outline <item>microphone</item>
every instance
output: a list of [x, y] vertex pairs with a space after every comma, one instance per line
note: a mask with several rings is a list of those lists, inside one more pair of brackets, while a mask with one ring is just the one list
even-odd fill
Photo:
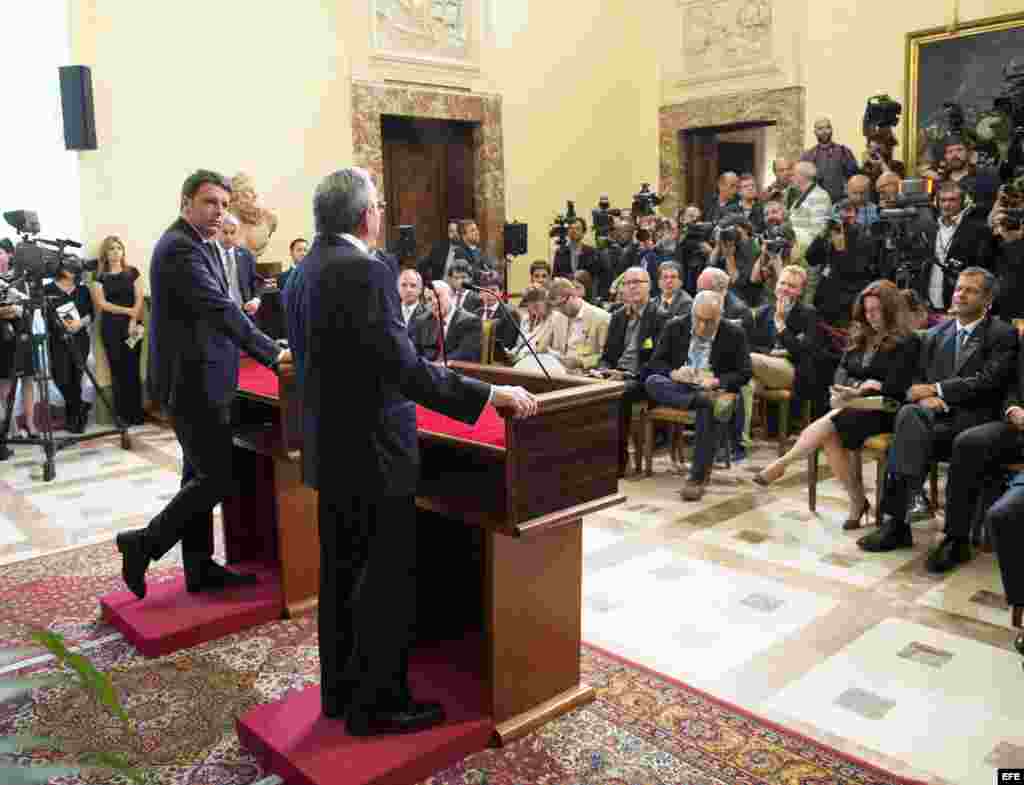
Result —
[[495, 298], [499, 309], [502, 314], [502, 318], [506, 318], [511, 321], [519, 335], [544, 374], [549, 381], [553, 381], [547, 369], [540, 360], [532, 344], [529, 339], [523, 332], [518, 321], [508, 313], [508, 308], [501, 294], [496, 295], [493, 291], [464, 282], [463, 287], [472, 291], [490, 296]]

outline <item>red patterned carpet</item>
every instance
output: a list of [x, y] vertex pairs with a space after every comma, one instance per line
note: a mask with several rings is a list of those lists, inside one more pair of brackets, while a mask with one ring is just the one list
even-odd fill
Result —
[[[86, 654], [110, 675], [139, 731], [133, 738], [93, 702], [63, 686], [38, 689], [30, 699], [0, 703], [0, 735], [27, 733], [60, 739], [65, 753], [35, 753], [35, 760], [53, 762], [81, 752], [118, 751], [152, 773], [154, 782], [194, 785], [249, 785], [263, 776], [259, 763], [238, 746], [233, 719], [255, 704], [272, 700], [317, 681], [316, 625], [313, 619], [275, 622], [158, 660], [146, 660], [123, 640], [109, 640], [113, 630], [98, 621], [96, 596], [119, 586], [119, 559], [113, 546], [104, 543], [0, 568], [0, 647], [23, 645], [29, 628], [43, 625], [66, 636], [70, 643], [92, 643]], [[598, 700], [505, 748], [482, 751], [427, 780], [430, 785], [834, 785], [875, 785], [904, 782], [686, 687], [587, 646], [581, 655], [585, 681], [598, 688]], [[73, 782], [107, 782], [110, 772], [92, 770]], [[51, 665], [41, 664], [17, 673], [45, 672]], [[177, 567], [169, 565], [153, 575], [171, 576]]]

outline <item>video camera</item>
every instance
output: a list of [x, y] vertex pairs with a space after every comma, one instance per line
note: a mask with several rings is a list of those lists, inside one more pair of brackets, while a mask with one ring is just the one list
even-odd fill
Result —
[[644, 182], [641, 186], [639, 193], [633, 195], [633, 199], [631, 209], [631, 214], [634, 219], [640, 216], [646, 216], [656, 214], [654, 208], [662, 203], [664, 198], [650, 190], [650, 183]]
[[592, 210], [592, 224], [595, 235], [595, 240], [599, 245], [603, 242], [607, 240], [610, 234], [614, 218], [618, 218], [622, 216], [622, 210], [617, 208], [611, 208], [608, 195], [601, 195], [598, 202], [597, 208]]
[[567, 237], [569, 228], [577, 219], [574, 201], [566, 200], [567, 208], [565, 213], [556, 216], [549, 232], [549, 237], [553, 238], [557, 238], [557, 244], [564, 247], [568, 242]]
[[766, 252], [770, 256], [782, 256], [788, 253], [792, 248], [792, 243], [786, 235], [782, 227], [776, 226], [771, 226], [766, 229], [761, 238], [761, 243]]
[[1010, 128], [1010, 136], [1006, 160], [1000, 169], [1000, 176], [1005, 184], [1024, 173], [1024, 58], [1018, 57], [1010, 60], [1003, 68], [1004, 80], [1003, 92], [994, 100], [994, 109], [1008, 117]]
[[865, 137], [869, 136], [873, 129], [888, 128], [895, 127], [899, 122], [902, 109], [902, 105], [887, 95], [883, 94], [868, 98], [863, 118], [863, 131]]
[[78, 277], [84, 270], [97, 270], [98, 260], [84, 261], [72, 254], [66, 252], [67, 248], [82, 248], [81, 243], [68, 239], [46, 239], [35, 236], [40, 232], [40, 225], [37, 213], [26, 210], [4, 212], [4, 218], [21, 236], [21, 240], [15, 249], [10, 272], [5, 276], [8, 281], [18, 278], [26, 278], [35, 282], [41, 282], [44, 277], [55, 277], [62, 269]]
[[932, 196], [930, 190], [930, 181], [919, 178], [903, 179], [900, 185], [900, 192], [891, 207], [884, 207], [879, 210], [879, 218], [881, 223], [889, 223], [909, 220], [917, 217], [922, 209], [931, 207]]

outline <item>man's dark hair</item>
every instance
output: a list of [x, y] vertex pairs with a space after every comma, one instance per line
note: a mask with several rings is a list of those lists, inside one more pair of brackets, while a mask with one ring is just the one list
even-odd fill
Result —
[[552, 268], [550, 264], [544, 260], [536, 260], [530, 264], [529, 273], [531, 277], [536, 270], [546, 270], [550, 276], [552, 273]]
[[448, 277], [456, 273], [463, 273], [468, 275], [472, 275], [472, 269], [466, 261], [462, 260], [456, 260], [449, 266]]
[[205, 184], [212, 184], [225, 190], [230, 194], [232, 189], [229, 179], [217, 172], [212, 170], [198, 169], [184, 181], [181, 191], [182, 203], [186, 199], [192, 199], [200, 188]]
[[636, 231], [636, 241], [639, 243], [650, 241], [652, 239], [651, 232], [647, 229], [641, 228]]
[[460, 238], [465, 238], [468, 231], [469, 225], [476, 225], [476, 221], [473, 219], [463, 219], [458, 222], [458, 229]]
[[674, 270], [681, 279], [683, 277], [682, 268], [677, 262], [671, 260], [663, 262], [658, 266], [657, 271], [659, 277], [666, 270]]
[[306, 243], [308, 244], [306, 239], [302, 237], [298, 237], [291, 242], [289, 247], [289, 251], [293, 251], [295, 246], [299, 243]]
[[587, 224], [585, 220], [581, 217], [577, 216], [573, 222], [574, 223], [578, 223], [582, 225], [582, 231], [585, 235], [587, 231]]

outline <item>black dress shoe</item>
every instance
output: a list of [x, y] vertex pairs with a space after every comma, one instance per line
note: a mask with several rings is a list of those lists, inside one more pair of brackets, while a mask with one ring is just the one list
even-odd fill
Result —
[[911, 548], [913, 544], [911, 528], [905, 523], [896, 521], [890, 518], [886, 520], [878, 530], [862, 537], [857, 541], [858, 547], [865, 551], [872, 552], [886, 552], [904, 548]]
[[419, 732], [440, 724], [445, 720], [442, 704], [430, 702], [418, 702], [412, 701], [403, 707], [393, 711], [375, 711], [349, 710], [346, 715], [346, 730], [350, 736], [366, 736], [382, 734], [394, 734]]
[[945, 573], [959, 565], [968, 561], [972, 558], [971, 548], [967, 541], [958, 538], [947, 536], [943, 541], [929, 553], [926, 562], [926, 569], [932, 573]]
[[206, 560], [197, 565], [187, 567], [185, 572], [186, 590], [190, 593], [196, 593], [204, 591], [216, 591], [239, 586], [253, 585], [259, 582], [257, 576], [237, 573], [231, 571], [211, 560]]
[[144, 530], [119, 533], [115, 539], [116, 545], [123, 558], [122, 573], [123, 580], [130, 590], [140, 599], [144, 598], [146, 594], [145, 573], [151, 560], [146, 545]]

